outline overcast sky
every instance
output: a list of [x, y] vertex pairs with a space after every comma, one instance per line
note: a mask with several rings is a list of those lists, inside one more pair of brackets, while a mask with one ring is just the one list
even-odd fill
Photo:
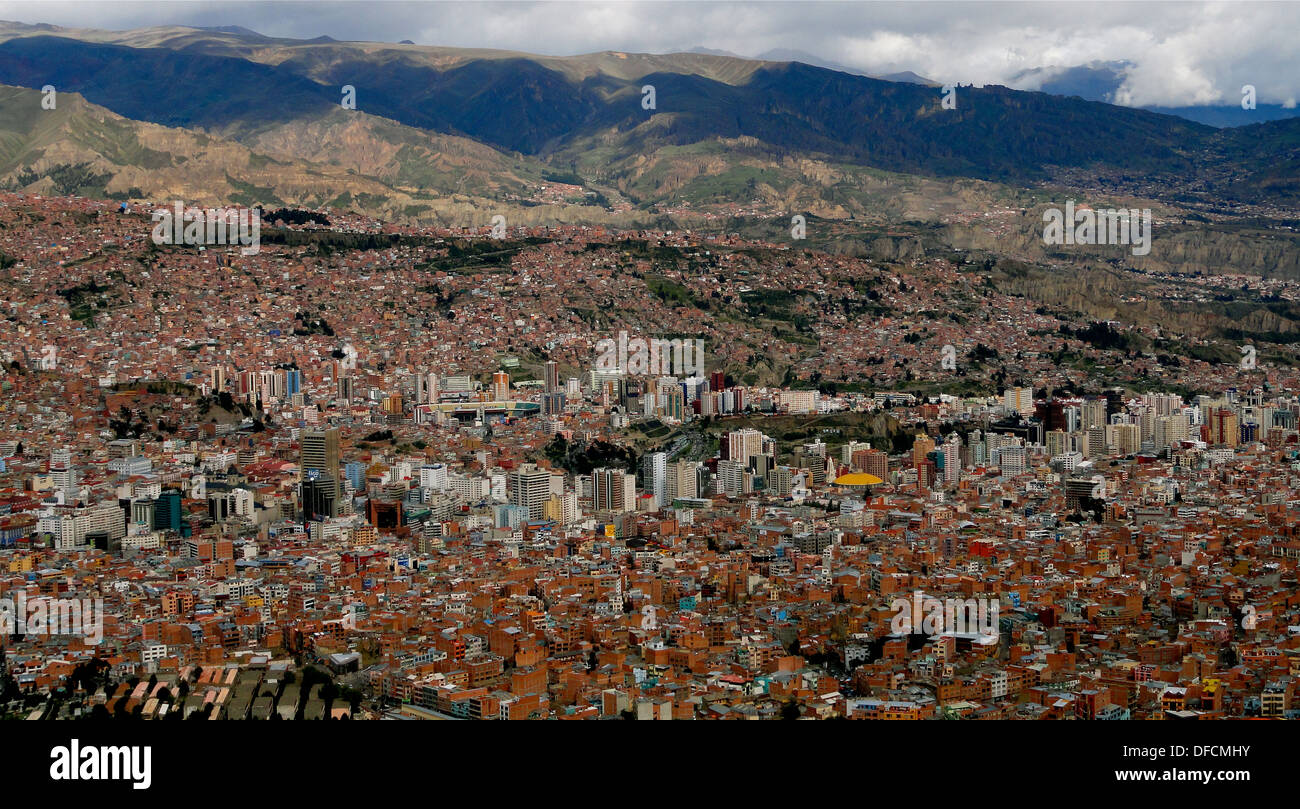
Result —
[[1011, 79], [1023, 70], [1125, 60], [1132, 64], [1116, 102], [1137, 105], [1239, 104], [1242, 84], [1255, 85], [1260, 103], [1294, 104], [1300, 93], [1300, 4], [1291, 2], [1133, 3], [1080, 0], [1076, 2], [623, 2], [363, 2], [10, 2], [0, 0], [0, 19], [117, 30], [171, 24], [205, 26], [240, 25], [270, 36], [385, 41], [413, 40], [417, 44], [500, 48], [547, 54], [570, 54], [612, 50], [662, 53], [705, 47], [752, 57], [773, 49], [795, 49], [875, 75], [909, 70], [944, 83], [1008, 84], [1034, 90], [1033, 85]]

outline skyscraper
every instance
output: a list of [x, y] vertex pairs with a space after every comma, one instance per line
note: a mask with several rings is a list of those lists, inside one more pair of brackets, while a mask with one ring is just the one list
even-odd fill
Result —
[[1034, 409], [1033, 392], [1032, 388], [1009, 388], [1004, 391], [1003, 402], [1005, 408], [1027, 415], [1033, 413]]
[[944, 484], [956, 483], [960, 479], [961, 465], [960, 454], [961, 440], [958, 434], [954, 432], [944, 441], [942, 448], [943, 470]]
[[602, 468], [593, 471], [594, 511], [628, 512], [636, 509], [635, 476], [619, 469]]
[[506, 372], [502, 371], [493, 372], [492, 379], [492, 399], [498, 401], [505, 401], [509, 399], [510, 383], [510, 377]]
[[182, 531], [182, 496], [180, 491], [175, 489], [167, 489], [162, 492], [158, 499], [154, 513], [153, 528], [161, 530], [168, 530], [178, 532]]
[[656, 507], [661, 507], [667, 504], [667, 479], [668, 473], [667, 454], [663, 452], [648, 453], [644, 458], [643, 463], [645, 490], [654, 495]]
[[676, 499], [690, 499], [698, 496], [698, 478], [697, 473], [698, 463], [683, 460], [666, 464], [666, 472], [665, 493], [666, 503], [670, 503]]
[[319, 497], [318, 503], [328, 502], [328, 508], [321, 511], [321, 516], [333, 517], [338, 516], [338, 499], [342, 490], [340, 479], [340, 434], [338, 428], [319, 431], [307, 431], [302, 434], [300, 442], [300, 480], [304, 481], [315, 480], [319, 485], [318, 489], [312, 493]]
[[531, 464], [524, 464], [520, 468], [510, 471], [507, 478], [507, 495], [509, 503], [527, 509], [529, 520], [539, 520], [545, 518], [545, 505], [552, 495], [551, 488], [552, 474], [550, 470], [539, 468]]

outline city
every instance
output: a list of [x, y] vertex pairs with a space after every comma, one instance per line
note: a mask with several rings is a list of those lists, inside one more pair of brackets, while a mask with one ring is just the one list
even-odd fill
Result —
[[[8, 346], [0, 453], [0, 545], [6, 594], [99, 604], [102, 638], [28, 632], [6, 644], [4, 710], [25, 717], [124, 715], [145, 719], [387, 718], [584, 719], [1293, 717], [1297, 666], [1295, 473], [1300, 455], [1293, 367], [1206, 366], [1205, 377], [1235, 384], [1202, 394], [1052, 391], [1097, 384], [1097, 378], [1050, 362], [1059, 323], [1011, 297], [984, 329], [938, 331], [929, 342], [983, 340], [1025, 358], [1022, 387], [922, 396], [892, 390], [905, 379], [943, 380], [969, 361], [964, 351], [951, 363], [872, 316], [821, 324], [843, 362], [889, 350], [901, 358], [880, 386], [752, 385], [730, 376], [753, 356], [735, 326], [703, 331], [708, 367], [684, 377], [627, 373], [627, 356], [601, 364], [600, 330], [571, 311], [597, 282], [596, 304], [638, 323], [682, 318], [661, 301], [631, 301], [615, 242], [583, 230], [528, 233], [547, 240], [511, 259], [512, 298], [475, 296], [475, 274], [437, 273], [432, 300], [414, 283], [445, 232], [422, 233], [434, 246], [325, 254], [273, 244], [248, 257], [231, 248], [155, 248], [142, 235], [149, 225], [110, 201], [8, 196], [1, 245], [29, 292], [7, 303], [19, 341]], [[998, 642], [944, 633], [896, 633], [894, 600], [914, 597], [994, 600]], [[871, 262], [806, 253], [807, 271], [757, 259], [731, 280], [818, 289], [823, 299], [843, 294], [829, 261], [858, 279]], [[879, 301], [923, 309], [950, 304], [900, 276], [901, 293]], [[707, 239], [638, 233], [692, 253], [720, 250]], [[367, 293], [323, 302], [320, 290], [350, 283]], [[1118, 365], [1116, 352], [1075, 343]]]
[[1003, 776], [1022, 794], [1093, 803], [1114, 793], [1211, 788], [1236, 801], [1262, 786], [1290, 787], [1288, 722], [1300, 719], [1300, 58], [1293, 2], [1110, 1], [1079, 10], [1040, 0], [689, 0], [346, 0], [0, 1], [0, 722], [8, 783], [60, 798], [172, 800], [202, 784], [224, 800], [419, 798], [438, 775], [513, 797], [570, 784], [657, 802], [681, 766], [738, 785], [793, 774], [791, 793], [859, 779], [907, 783], [949, 800]]

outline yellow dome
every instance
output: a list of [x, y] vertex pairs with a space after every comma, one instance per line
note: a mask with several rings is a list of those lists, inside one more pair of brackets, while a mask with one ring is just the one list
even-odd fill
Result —
[[839, 486], [863, 486], [879, 484], [883, 482], [881, 478], [865, 473], [850, 473], [841, 475], [834, 480], [833, 484]]

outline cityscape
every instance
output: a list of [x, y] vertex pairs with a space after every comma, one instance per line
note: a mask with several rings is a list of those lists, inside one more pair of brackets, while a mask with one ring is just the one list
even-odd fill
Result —
[[[1260, 122], [1203, 121], [1247, 106], [1086, 100], [1061, 88], [958, 83], [708, 49], [594, 57], [483, 55], [470, 43], [356, 42], [188, 24], [137, 25], [124, 5], [115, 25], [0, 23], [0, 615], [0, 716], [14, 721], [955, 720], [1286, 720], [1300, 717], [1300, 246], [1297, 242], [1295, 107], [1261, 83]], [[741, 71], [791, 71], [928, 106], [921, 117], [1001, 115], [1013, 125], [1151, 138], [1144, 158], [1096, 156], [1075, 164], [1040, 137], [981, 164], [987, 145], [906, 147], [924, 123], [899, 124], [900, 149], [865, 150], [853, 124], [774, 100], [761, 114], [790, 117], [781, 135], [758, 116], [712, 125], [696, 102], [671, 112], [698, 78], [747, 92], [772, 78]], [[228, 62], [259, 77], [242, 113], [133, 102], [114, 59], [147, 73]], [[461, 100], [466, 107], [523, 104], [493, 70], [509, 61], [529, 92], [551, 100], [562, 81], [605, 83], [559, 124], [530, 112], [514, 127], [444, 110], [462, 68], [493, 91]], [[381, 84], [436, 70], [431, 107], [399, 103]], [[74, 780], [96, 753], [63, 739], [49, 777]], [[401, 69], [373, 53], [392, 47]]]

